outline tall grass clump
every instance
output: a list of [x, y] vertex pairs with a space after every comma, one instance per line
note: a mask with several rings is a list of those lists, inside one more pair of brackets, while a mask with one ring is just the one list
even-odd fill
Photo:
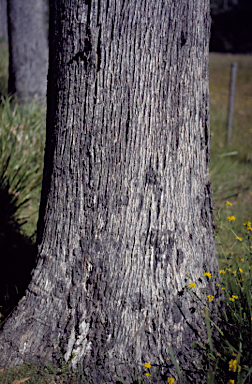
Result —
[[30, 273], [35, 265], [36, 249], [35, 245], [36, 235], [36, 228], [39, 206], [43, 164], [43, 153], [45, 138], [45, 108], [34, 101], [28, 105], [21, 105], [14, 99], [2, 96], [0, 107], [0, 253], [0, 315], [5, 321], [19, 300], [24, 294], [30, 280]]
[[45, 140], [45, 107], [41, 104], [36, 103], [35, 101], [23, 106], [14, 101], [12, 103], [10, 98], [1, 98], [0, 109], [0, 188], [7, 190], [15, 206], [15, 218], [22, 226], [22, 231], [31, 237], [35, 233], [39, 206], [43, 166], [43, 159]]
[[[35, 234], [38, 213], [42, 176], [45, 135], [46, 107], [34, 100], [26, 104], [20, 104], [15, 97], [7, 97], [8, 77], [8, 44], [4, 41], [0, 41], [0, 183], [0, 189], [7, 191], [12, 200], [11, 217], [15, 216], [16, 224], [19, 222], [21, 230], [29, 237]], [[7, 206], [4, 211], [8, 210]], [[15, 213], [13, 210], [15, 205]]]

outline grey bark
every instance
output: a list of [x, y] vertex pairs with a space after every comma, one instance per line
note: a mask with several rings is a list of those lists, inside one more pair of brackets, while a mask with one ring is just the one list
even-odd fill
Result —
[[223, 0], [223, 9], [227, 9], [228, 7], [228, 0]]
[[6, 41], [8, 41], [8, 34], [7, 17], [7, 0], [0, 0], [0, 38], [2, 38]]
[[45, 8], [44, 0], [8, 0], [8, 22], [9, 44], [9, 73], [8, 90], [9, 94], [17, 94], [18, 98], [23, 101], [27, 98], [30, 99], [36, 96], [39, 99], [45, 99], [47, 86], [48, 58], [48, 42], [46, 29]]
[[79, 363], [91, 381], [97, 384], [117, 382], [116, 375], [132, 383], [134, 376], [133, 367], [138, 372], [143, 363], [166, 364], [161, 382], [167, 382], [167, 376], [177, 377], [174, 365], [165, 359], [170, 356], [167, 343], [170, 342], [184, 372], [182, 378], [185, 383], [186, 369], [193, 382], [205, 382], [194, 373], [193, 364], [198, 367], [200, 355], [191, 356], [191, 344], [198, 339], [204, 321], [200, 312], [191, 310], [194, 306], [193, 297], [183, 289], [188, 274], [197, 285], [195, 292], [206, 303], [206, 295], [214, 295], [214, 301], [208, 304], [211, 310], [216, 308], [221, 295], [213, 280], [203, 276], [204, 272], [212, 272], [220, 283], [213, 233], [212, 196], [208, 171], [209, 159], [208, 47], [210, 23], [208, 0], [169, 1], [153, 0], [93, 0], [89, 2], [64, 0], [50, 3], [50, 45], [47, 130], [44, 173], [38, 230], [38, 251], [37, 264], [24, 298], [6, 324], [0, 337], [0, 364], [8, 365], [39, 358], [55, 361], [59, 357], [58, 344], [75, 370]]

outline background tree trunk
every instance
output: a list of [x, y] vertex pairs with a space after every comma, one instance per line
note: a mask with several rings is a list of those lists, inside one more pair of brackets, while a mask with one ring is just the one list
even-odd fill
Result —
[[38, 250], [37, 266], [23, 300], [5, 326], [0, 338], [0, 363], [7, 365], [41, 357], [53, 360], [58, 358], [58, 342], [67, 361], [72, 357], [72, 365], [75, 369], [79, 361], [93, 383], [116, 383], [116, 375], [131, 383], [133, 379], [133, 368], [139, 371], [143, 363], [158, 364], [167, 362], [162, 382], [167, 382], [167, 374], [177, 376], [173, 364], [165, 359], [170, 356], [167, 342], [171, 343], [181, 367], [189, 372], [192, 382], [205, 382], [196, 375], [193, 366], [199, 363], [199, 355], [191, 358], [191, 344], [197, 339], [192, 328], [198, 333], [204, 322], [201, 314], [192, 310], [194, 303], [190, 294], [182, 291], [188, 274], [197, 285], [195, 292], [206, 303], [206, 295], [213, 295], [215, 300], [207, 306], [215, 308], [221, 295], [213, 280], [203, 276], [205, 271], [219, 276], [213, 233], [212, 200], [208, 170], [209, 156], [208, 53], [210, 20], [208, 0], [168, 1], [147, 0], [108, 1], [102, 0], [65, 2], [51, 2], [50, 17], [50, 50], [46, 152], [38, 234]]
[[2, 38], [6, 41], [8, 41], [8, 35], [7, 18], [7, 0], [0, 0], [0, 38]]
[[8, 20], [9, 42], [9, 73], [8, 90], [9, 94], [16, 94], [22, 100], [36, 96], [40, 99], [45, 99], [47, 83], [48, 59], [48, 44], [46, 28], [45, 9], [44, 0], [8, 0]]

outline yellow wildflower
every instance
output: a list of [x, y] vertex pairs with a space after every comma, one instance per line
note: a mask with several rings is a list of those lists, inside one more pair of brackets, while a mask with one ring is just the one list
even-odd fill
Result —
[[150, 364], [146, 362], [147, 363], [145, 363], [142, 365], [146, 368], [151, 368], [151, 365]]
[[234, 221], [235, 219], [235, 217], [233, 216], [229, 216], [228, 219], [230, 221]]
[[230, 268], [226, 268], [226, 270], [231, 271], [231, 269]]
[[235, 372], [236, 370], [237, 361], [232, 359], [229, 361], [229, 371], [231, 371]]
[[194, 283], [189, 283], [189, 287], [194, 288], [196, 287], [196, 284]]
[[244, 258], [242, 258], [238, 257], [238, 259], [242, 262], [244, 262]]
[[228, 384], [235, 384], [235, 380], [230, 379], [227, 383]]
[[237, 240], [242, 241], [242, 238], [240, 237], [236, 237]]
[[170, 360], [170, 358], [166, 358], [166, 360]]
[[228, 299], [233, 302], [236, 300], [234, 299], [238, 299], [238, 296], [234, 295], [231, 296], [233, 297]]
[[212, 300], [213, 300], [214, 296], [208, 295], [207, 298], [210, 303]]
[[219, 270], [220, 275], [221, 274], [225, 274], [225, 271], [223, 270]]
[[146, 376], [151, 377], [152, 375], [150, 373], [146, 373]]
[[225, 290], [225, 287], [220, 288], [223, 290]]
[[241, 366], [239, 365], [237, 363], [237, 360], [235, 360], [231, 359], [229, 362], [229, 371], [231, 371], [236, 372], [237, 368], [237, 365], [238, 365], [238, 372], [242, 371], [241, 370]]
[[243, 282], [244, 282], [244, 279], [243, 278], [238, 281]]
[[207, 277], [211, 278], [211, 273], [209, 272], [205, 272], [203, 276], [207, 276]]
[[170, 377], [168, 377], [167, 381], [169, 384], [173, 384], [175, 380], [174, 378]]
[[246, 222], [242, 225], [248, 226], [247, 227], [248, 230], [252, 230], [251, 223], [252, 222]]
[[239, 269], [239, 272], [242, 273], [243, 273], [243, 271], [240, 267]]
[[232, 203], [228, 201], [226, 201], [226, 205], [231, 206], [232, 206]]

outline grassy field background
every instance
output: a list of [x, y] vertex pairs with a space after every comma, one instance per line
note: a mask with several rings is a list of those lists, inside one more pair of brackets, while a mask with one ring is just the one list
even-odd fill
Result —
[[[218, 210], [228, 200], [233, 204], [232, 207], [226, 207], [222, 212], [222, 217], [226, 219], [227, 216], [234, 215], [236, 220], [232, 222], [232, 227], [240, 237], [244, 237], [246, 231], [244, 223], [252, 220], [252, 55], [238, 55], [210, 53], [209, 70], [210, 101], [211, 119], [211, 150], [210, 173], [212, 184], [215, 207]], [[227, 145], [227, 123], [231, 66], [234, 61], [238, 65], [235, 91], [233, 120], [231, 138], [229, 145]], [[230, 253], [234, 253], [231, 257], [238, 258], [241, 246], [238, 241], [233, 247], [234, 239], [232, 232], [228, 231], [222, 231], [223, 228], [216, 228], [224, 248], [227, 253], [232, 248]], [[220, 262], [223, 260], [223, 253], [217, 245]], [[219, 225], [216, 214], [216, 219], [215, 224]]]
[[[211, 353], [211, 362], [216, 362], [215, 369], [223, 379], [223, 384], [252, 383], [250, 376], [252, 372], [252, 346], [250, 342], [252, 331], [252, 313], [251, 296], [252, 290], [251, 263], [252, 244], [251, 240], [252, 230], [251, 226], [252, 216], [252, 55], [235, 55], [211, 53], [209, 67], [210, 85], [211, 133], [211, 152], [210, 171], [215, 207], [214, 211], [216, 230], [216, 244], [223, 285], [222, 289], [227, 293], [227, 301], [232, 314], [226, 319], [227, 329], [225, 336], [217, 351], [213, 351], [210, 333], [210, 323], [206, 321], [209, 346], [207, 352]], [[45, 140], [46, 110], [44, 106], [35, 102], [25, 106], [21, 106], [7, 98], [8, 60], [8, 51], [6, 43], [0, 41], [0, 92], [2, 96], [0, 107], [0, 242], [2, 264], [0, 264], [0, 316], [3, 323], [17, 301], [24, 293], [30, 278], [29, 270], [34, 266], [36, 251], [34, 246], [42, 180], [43, 160]], [[40, 368], [30, 365], [6, 372], [0, 370], [0, 384], [6, 384], [15, 380], [30, 377], [28, 383], [65, 383], [77, 384], [77, 379], [64, 364], [60, 367]], [[237, 62], [238, 66], [235, 92], [232, 134], [230, 144], [226, 144], [230, 72], [232, 62]], [[23, 270], [23, 260], [28, 260], [28, 272]], [[10, 281], [4, 280], [7, 275], [12, 276]], [[214, 374], [208, 383], [214, 383]]]

